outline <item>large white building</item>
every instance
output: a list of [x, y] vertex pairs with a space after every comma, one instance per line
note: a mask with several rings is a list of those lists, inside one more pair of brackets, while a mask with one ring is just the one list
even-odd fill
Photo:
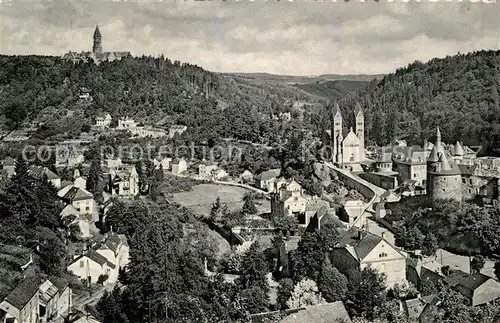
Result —
[[355, 120], [355, 131], [352, 127], [348, 133], [344, 138], [342, 133], [343, 125], [343, 118], [338, 104], [335, 104], [333, 111], [332, 129], [330, 133], [333, 151], [333, 161], [341, 167], [353, 170], [361, 170], [361, 163], [366, 160], [365, 156], [364, 131], [364, 115], [362, 109], [358, 102], [354, 110]]

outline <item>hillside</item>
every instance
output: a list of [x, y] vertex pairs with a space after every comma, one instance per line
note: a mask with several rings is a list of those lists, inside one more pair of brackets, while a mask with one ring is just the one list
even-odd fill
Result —
[[334, 81], [330, 81], [313, 83], [295, 84], [294, 86], [306, 92], [316, 96], [325, 98], [332, 101], [336, 101], [346, 95], [363, 88], [369, 85], [371, 82], [363, 81], [339, 80]]
[[[101, 112], [109, 112], [114, 117], [129, 116], [141, 122], [163, 126], [178, 123], [188, 125], [188, 139], [203, 140], [213, 137], [230, 137], [247, 140], [269, 142], [270, 130], [277, 127], [279, 121], [270, 118], [283, 112], [292, 112], [298, 101], [301, 106], [320, 107], [324, 99], [283, 84], [261, 84], [242, 78], [208, 72], [197, 66], [171, 61], [163, 57], [157, 58], [146, 57], [130, 58], [97, 66], [90, 63], [73, 64], [56, 57], [34, 56], [0, 56], [0, 110], [5, 118], [5, 127], [18, 128], [30, 121], [40, 122], [44, 121], [48, 124], [45, 132], [49, 135], [67, 131], [78, 133], [81, 129], [73, 125], [75, 121], [91, 125], [95, 116]], [[79, 97], [81, 87], [89, 89], [94, 102], [82, 102]], [[310, 116], [302, 115], [306, 122]]]
[[385, 76], [381, 74], [375, 75], [347, 75], [327, 74], [315, 76], [303, 76], [281, 75], [266, 73], [225, 73], [228, 75], [236, 76], [242, 78], [248, 79], [254, 81], [254, 82], [280, 84], [308, 84], [321, 83], [331, 81], [345, 81], [368, 82], [372, 81], [374, 79], [380, 79]]
[[378, 83], [372, 82], [369, 86], [341, 99], [340, 104], [345, 115], [351, 117], [347, 121], [347, 127], [352, 125], [351, 111], [354, 107], [356, 101], [360, 102], [365, 111], [366, 137], [380, 144], [388, 144], [393, 138], [406, 139], [413, 144], [422, 144], [424, 139], [434, 140], [435, 128], [439, 126], [445, 142], [463, 141], [467, 145], [489, 144], [498, 147], [500, 142], [500, 106], [499, 101], [500, 79], [499, 69], [500, 61], [500, 51], [481, 51], [442, 58], [437, 58], [425, 63], [417, 61], [386, 76]]

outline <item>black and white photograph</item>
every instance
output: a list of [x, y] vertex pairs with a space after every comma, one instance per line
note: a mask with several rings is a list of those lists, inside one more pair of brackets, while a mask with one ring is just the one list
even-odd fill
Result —
[[500, 5], [494, 0], [441, 1], [295, 0], [135, 0], [0, 0], [0, 323], [500, 323]]

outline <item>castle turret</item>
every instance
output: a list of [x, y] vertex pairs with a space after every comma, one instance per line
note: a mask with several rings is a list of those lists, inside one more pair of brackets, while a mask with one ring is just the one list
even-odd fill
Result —
[[93, 36], [93, 52], [96, 57], [100, 56], [103, 52], [102, 43], [102, 37], [98, 26], [97, 25]]
[[460, 170], [454, 161], [449, 160], [443, 147], [441, 141], [441, 134], [439, 128], [437, 128], [436, 137], [436, 142], [427, 161], [427, 197], [433, 202], [440, 199], [452, 199], [461, 202], [462, 200], [461, 174]]

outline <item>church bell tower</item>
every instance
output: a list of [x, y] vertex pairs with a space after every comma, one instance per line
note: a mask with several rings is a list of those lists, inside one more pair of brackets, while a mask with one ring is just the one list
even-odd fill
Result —
[[93, 52], [96, 57], [100, 56], [103, 52], [102, 45], [102, 37], [98, 26], [97, 25], [93, 36]]

